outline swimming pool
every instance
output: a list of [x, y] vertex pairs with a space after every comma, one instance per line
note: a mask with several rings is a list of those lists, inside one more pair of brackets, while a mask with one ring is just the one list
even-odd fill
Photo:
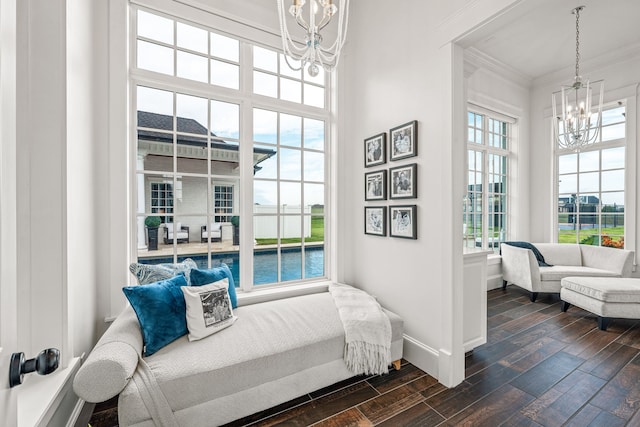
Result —
[[[277, 283], [277, 251], [273, 249], [259, 249], [254, 251], [254, 285], [260, 285]], [[302, 279], [302, 253], [301, 248], [281, 248], [281, 282]], [[319, 246], [305, 247], [304, 256], [305, 278], [314, 278], [324, 276], [324, 246]], [[224, 253], [211, 253], [212, 266], [222, 263], [227, 264], [231, 271], [236, 287], [239, 287], [240, 281], [239, 273], [240, 267], [239, 252], [226, 252]], [[178, 256], [178, 263], [188, 258], [195, 261], [199, 268], [207, 268], [208, 255], [204, 254]], [[138, 262], [146, 264], [173, 263], [173, 257], [165, 257], [161, 258], [141, 258]]]

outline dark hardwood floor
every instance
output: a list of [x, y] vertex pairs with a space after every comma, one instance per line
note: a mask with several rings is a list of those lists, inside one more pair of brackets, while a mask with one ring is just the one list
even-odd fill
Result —
[[[456, 388], [448, 389], [405, 360], [400, 370], [384, 376], [357, 377], [227, 425], [232, 426], [320, 426], [324, 427], [373, 426], [395, 427], [400, 426], [552, 426], [593, 427], [640, 426], [640, 322], [629, 320], [613, 320], [606, 331], [598, 330], [595, 316], [574, 306], [562, 314], [558, 296], [541, 294], [535, 303], [530, 302], [528, 293], [511, 285], [505, 292], [500, 289], [488, 292], [488, 342], [466, 357], [466, 380]], [[91, 421], [93, 427], [117, 427], [117, 416], [113, 401], [96, 408]]]

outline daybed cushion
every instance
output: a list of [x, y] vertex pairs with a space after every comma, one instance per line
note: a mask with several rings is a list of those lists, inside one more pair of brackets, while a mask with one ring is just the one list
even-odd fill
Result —
[[[145, 359], [181, 425], [218, 425], [300, 396], [313, 390], [353, 376], [346, 368], [343, 357], [345, 343], [344, 330], [331, 295], [326, 292], [241, 307], [234, 311], [238, 318], [233, 327], [223, 330], [212, 336], [199, 341], [189, 342], [186, 336], [177, 340]], [[133, 380], [119, 395], [119, 425], [152, 426]], [[402, 321], [397, 315], [387, 312], [392, 326], [392, 358], [402, 355]]]
[[183, 286], [188, 286], [185, 277], [181, 274], [170, 279], [140, 286], [123, 287], [124, 293], [136, 313], [142, 332], [144, 344], [144, 356], [150, 356], [160, 349], [188, 332], [187, 328], [185, 300], [181, 288]]
[[153, 264], [131, 263], [129, 267], [130, 271], [136, 278], [139, 284], [142, 285], [157, 282], [161, 280], [169, 279], [181, 273], [183, 273], [188, 284], [190, 284], [190, 271], [195, 268], [197, 268], [197, 263], [190, 258], [188, 258], [180, 263], [176, 264], [169, 263]]
[[575, 277], [567, 277], [562, 280], [562, 288], [571, 290], [578, 293], [603, 302], [622, 303], [640, 303], [640, 279], [634, 278], [616, 278], [610, 281], [603, 278]]

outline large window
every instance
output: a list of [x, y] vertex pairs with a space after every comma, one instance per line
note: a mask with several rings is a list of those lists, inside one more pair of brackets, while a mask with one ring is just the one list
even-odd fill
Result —
[[583, 149], [579, 153], [558, 151], [557, 156], [557, 184], [558, 192], [557, 209], [558, 243], [576, 243], [619, 248], [624, 248], [625, 216], [625, 159], [626, 155], [625, 140], [625, 105], [616, 105], [603, 111], [602, 128], [597, 142]]
[[[259, 46], [245, 39], [153, 11], [134, 8], [132, 15], [134, 61], [131, 68], [132, 96], [135, 113], [136, 148], [137, 256], [140, 263], [178, 262], [190, 257], [203, 269], [223, 262], [230, 266], [238, 287], [250, 291], [255, 285], [268, 286], [326, 278], [325, 233], [327, 189], [325, 173], [327, 169], [326, 138], [330, 114], [325, 73], [311, 79], [305, 72], [291, 70], [277, 47]], [[144, 223], [147, 216], [159, 216], [162, 222], [157, 247], [151, 245]]]
[[508, 185], [509, 177], [508, 170], [510, 151], [512, 143], [511, 128], [512, 120], [487, 111], [475, 111], [470, 107], [468, 114], [467, 131], [467, 163], [468, 169], [467, 193], [465, 199], [463, 215], [465, 246], [482, 248], [498, 251], [500, 242], [506, 241], [508, 210]]

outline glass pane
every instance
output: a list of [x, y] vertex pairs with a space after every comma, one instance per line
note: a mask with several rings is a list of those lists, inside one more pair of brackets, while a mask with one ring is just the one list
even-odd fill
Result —
[[[312, 184], [304, 183], [304, 197], [305, 213], [311, 213], [316, 207], [323, 210], [324, 204], [324, 184]], [[307, 212], [308, 209], [311, 212]]]
[[624, 192], [609, 192], [605, 193], [602, 193], [602, 201], [601, 199], [602, 207], [602, 212], [624, 212]]
[[[156, 89], [154, 89], [142, 86], [137, 86], [137, 111], [143, 111], [163, 115], [173, 116], [173, 92]], [[161, 121], [163, 123], [146, 121], [144, 123], [138, 122], [138, 126], [150, 127], [160, 129], [173, 130], [173, 120], [172, 119], [168, 121]]]
[[[283, 248], [281, 258], [281, 280], [283, 281], [298, 280], [302, 278], [302, 256], [300, 248]], [[290, 222], [296, 221], [300, 222], [300, 217], [291, 217], [291, 219], [287, 218], [286, 220]], [[298, 241], [301, 237], [297, 237]]]
[[210, 36], [211, 42], [211, 55], [220, 58], [236, 62], [239, 62], [239, 41], [231, 38], [213, 33], [212, 32]]
[[570, 174], [568, 175], [563, 175], [559, 177], [559, 193], [577, 193], [577, 174]]
[[315, 120], [306, 118], [304, 120], [304, 147], [308, 149], [324, 150], [324, 122], [319, 120]]
[[171, 45], [174, 43], [173, 20], [156, 15], [141, 10], [137, 10], [137, 32], [139, 36], [163, 42]]
[[188, 79], [208, 83], [208, 67], [207, 60], [205, 57], [189, 53], [178, 51], [177, 54], [177, 76]]
[[599, 170], [599, 151], [590, 151], [588, 152], [581, 152], [579, 155], [579, 168], [580, 172], [590, 171], [594, 171]]
[[608, 141], [617, 139], [621, 139], [625, 137], [625, 123], [621, 123], [615, 125], [607, 126], [602, 128], [602, 141]]
[[280, 150], [280, 178], [288, 180], [301, 180], [301, 153], [299, 150], [287, 149], [284, 148]]
[[253, 76], [253, 89], [255, 94], [267, 96], [275, 98], [278, 96], [278, 81], [276, 76], [256, 71], [254, 71]]
[[239, 130], [240, 126], [239, 119], [239, 105], [237, 104], [211, 100], [211, 129], [212, 133], [219, 137], [239, 139]]
[[621, 106], [619, 107], [603, 111], [602, 112], [602, 125], [606, 125], [623, 122], [625, 121], [625, 106]]
[[570, 154], [566, 155], [559, 156], [558, 161], [558, 170], [560, 174], [572, 173], [577, 172], [577, 154]]
[[137, 67], [143, 69], [165, 74], [172, 75], [174, 74], [173, 63], [173, 49], [139, 40], [137, 42]]
[[304, 104], [307, 105], [322, 108], [324, 108], [324, 89], [317, 86], [310, 85], [308, 84], [304, 84]]
[[625, 168], [625, 147], [615, 147], [617, 148], [606, 149], [602, 150], [602, 170], [606, 169]]
[[301, 202], [301, 183], [284, 182], [280, 182], [280, 203], [281, 207], [289, 206], [289, 212], [293, 207], [299, 209]]
[[624, 190], [624, 181], [625, 175], [624, 170], [615, 170], [611, 171], [602, 171], [602, 191], [613, 191]]
[[[299, 80], [302, 78], [302, 74], [301, 65], [300, 61], [297, 61], [290, 58], [285, 59], [285, 55], [279, 53], [280, 61], [280, 73], [281, 75], [295, 78]], [[294, 67], [297, 71], [293, 69]]]
[[[560, 223], [558, 231], [558, 243], [577, 244], [577, 234], [575, 230], [575, 224], [564, 224]], [[564, 228], [569, 227], [571, 228]]]
[[[309, 278], [324, 277], [324, 250], [323, 246], [314, 246], [305, 246], [305, 278]], [[312, 229], [316, 228], [315, 223], [317, 221], [323, 221], [324, 217], [317, 217], [313, 216], [311, 220], [312, 224]]]
[[324, 153], [304, 152], [304, 181], [324, 181]]
[[475, 142], [474, 136], [475, 134], [475, 132], [473, 128], [469, 128], [467, 138], [468, 138], [468, 142]]
[[259, 158], [255, 162], [254, 177], [258, 179], [277, 179], [277, 164], [278, 158], [276, 150], [269, 146], [256, 145], [254, 147], [254, 158]]
[[289, 101], [297, 103], [301, 103], [302, 99], [302, 87], [301, 82], [288, 79], [284, 78], [280, 78], [280, 91], [281, 89], [280, 98], [283, 100]]
[[299, 147], [301, 146], [302, 132], [302, 117], [285, 114], [280, 114], [280, 144], [288, 146]]
[[211, 84], [225, 87], [233, 89], [239, 89], [239, 66], [216, 60], [210, 60], [211, 68]]
[[177, 46], [180, 47], [205, 54], [208, 52], [208, 48], [207, 31], [181, 22], [177, 22]]
[[473, 127], [473, 126], [475, 122], [475, 114], [472, 112], [468, 112], [468, 126]]
[[277, 213], [276, 208], [278, 204], [277, 199], [277, 182], [273, 181], [266, 181], [254, 180], [254, 213]]
[[207, 99], [183, 94], [176, 94], [176, 113], [178, 117], [177, 124], [179, 133], [180, 132], [195, 134], [206, 136], [208, 123], [207, 117], [208, 113], [207, 104]]
[[598, 180], [599, 176], [598, 172], [591, 172], [589, 173], [583, 173], [579, 174], [579, 189], [580, 193], [598, 191], [599, 189], [599, 184]]
[[254, 68], [256, 68], [277, 73], [278, 69], [278, 54], [274, 51], [268, 50], [257, 46], [253, 46], [253, 62]]
[[253, 139], [254, 141], [277, 144], [277, 112], [254, 108], [253, 127]]
[[[276, 250], [272, 250], [256, 249], [254, 252], [254, 284], [257, 285], [273, 283], [277, 283], [278, 279], [278, 259]], [[270, 228], [277, 229], [277, 217], [265, 217], [255, 218], [254, 216], [254, 230], [258, 225], [262, 228], [266, 226]], [[260, 241], [260, 239], [256, 236], [256, 240]], [[274, 225], [271, 227], [272, 221]]]
[[300, 212], [300, 206], [291, 206], [287, 205], [282, 207], [282, 214], [280, 217], [280, 235], [281, 239], [285, 239], [289, 241], [281, 243], [300, 243], [302, 231], [301, 230], [302, 222]]
[[482, 131], [480, 130], [476, 130], [475, 133], [475, 142], [479, 144], [482, 144]]

